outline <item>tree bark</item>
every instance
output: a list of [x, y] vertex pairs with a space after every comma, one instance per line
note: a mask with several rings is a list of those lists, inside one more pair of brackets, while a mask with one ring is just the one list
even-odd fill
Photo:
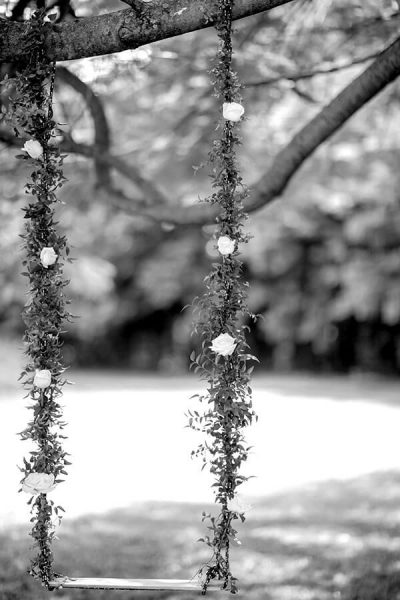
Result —
[[[83, 18], [58, 24], [46, 23], [46, 45], [49, 58], [57, 61], [70, 60], [113, 53], [136, 48], [142, 45], [212, 26], [217, 18], [214, 0], [173, 0], [166, 6], [161, 2], [147, 4], [139, 0], [132, 3], [131, 8], [99, 16]], [[0, 20], [0, 62], [24, 62], [24, 40], [28, 24]], [[235, 0], [234, 18], [239, 19], [266, 11], [294, 0]]]

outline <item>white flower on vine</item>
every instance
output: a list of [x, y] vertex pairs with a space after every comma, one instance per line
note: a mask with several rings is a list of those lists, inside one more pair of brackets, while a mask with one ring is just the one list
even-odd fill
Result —
[[233, 353], [237, 345], [237, 343], [233, 337], [226, 333], [223, 333], [216, 337], [212, 342], [210, 347], [212, 351], [224, 357], [229, 356]]
[[224, 119], [234, 122], [238, 122], [245, 112], [244, 108], [241, 104], [234, 102], [229, 103], [225, 102], [223, 105], [223, 115]]
[[33, 381], [33, 385], [40, 389], [45, 389], [50, 386], [51, 382], [51, 373], [50, 371], [46, 369], [42, 370], [36, 369], [35, 375]]
[[37, 141], [32, 139], [27, 141], [26, 141], [22, 149], [28, 153], [30, 157], [34, 159], [38, 159], [42, 157], [43, 153], [43, 149], [42, 145]]
[[225, 256], [229, 255], [233, 253], [235, 249], [235, 240], [232, 239], [227, 236], [222, 236], [218, 238], [217, 246], [219, 251], [221, 255]]
[[40, 260], [44, 268], [47, 268], [55, 263], [57, 259], [58, 255], [55, 251], [53, 247], [43, 247], [40, 254]]
[[228, 508], [231, 512], [235, 512], [240, 514], [249, 512], [252, 508], [251, 504], [245, 502], [240, 494], [237, 494], [233, 499], [228, 501]]
[[27, 493], [34, 495], [41, 494], [41, 493], [45, 494], [55, 489], [56, 485], [54, 475], [41, 472], [32, 472], [27, 475], [22, 484], [22, 490]]

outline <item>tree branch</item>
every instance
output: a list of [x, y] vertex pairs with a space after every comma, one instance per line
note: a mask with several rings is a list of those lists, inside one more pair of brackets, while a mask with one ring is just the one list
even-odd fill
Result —
[[[193, 1], [189, 0], [171, 0], [166, 8], [164, 3], [160, 2], [149, 4], [137, 1], [132, 8], [94, 17], [89, 17], [57, 24], [46, 23], [46, 43], [48, 56], [56, 61], [77, 59], [87, 57], [108, 54], [138, 47], [142, 45], [212, 26], [217, 16], [217, 9], [214, 0]], [[27, 29], [27, 24], [4, 20], [0, 20], [0, 61], [13, 63], [23, 61], [24, 39]], [[239, 19], [266, 11], [295, 0], [235, 0], [234, 19]]]
[[[377, 25], [386, 25], [390, 24], [397, 19], [400, 18], [400, 13], [397, 9], [392, 12], [393, 13], [371, 17], [367, 17], [363, 19], [358, 19], [346, 25], [341, 24], [333, 25], [327, 27], [323, 26], [316, 26], [312, 28], [312, 33], [325, 34], [338, 31], [347, 34], [356, 34], [360, 31], [364, 32], [368, 29]], [[298, 34], [289, 34], [294, 36]]]
[[[277, 199], [301, 165], [319, 146], [341, 127], [350, 117], [400, 75], [400, 37], [378, 57], [363, 73], [354, 80], [293, 137], [289, 144], [277, 154], [271, 166], [253, 187], [253, 192], [246, 208], [250, 212], [257, 210]], [[116, 199], [124, 204], [124, 209], [133, 214], [139, 214], [152, 220], [179, 225], [202, 225], [215, 222], [217, 211], [209, 204], [199, 204], [189, 207], [168, 204], [139, 207], [129, 203], [125, 195], [117, 190], [110, 189], [110, 193], [115, 194]], [[103, 158], [118, 169], [123, 163], [127, 173], [133, 169], [119, 159], [104, 154]], [[0, 139], [11, 145], [21, 144], [10, 132], [0, 132]], [[82, 145], [80, 154], [93, 155], [93, 149], [88, 150]], [[72, 149], [62, 145], [63, 150]], [[75, 151], [79, 150], [76, 144]]]
[[[269, 204], [279, 197], [304, 161], [325, 141], [342, 126], [356, 112], [400, 75], [400, 37], [384, 51], [378, 57], [362, 74], [355, 79], [292, 138], [288, 145], [277, 154], [271, 166], [253, 187], [251, 197], [246, 207], [248, 212], [252, 212]], [[192, 207], [163, 210], [147, 209], [142, 215], [180, 225], [195, 224], [201, 225], [214, 222], [216, 215], [216, 211], [212, 206], [200, 204]]]
[[[148, 179], [134, 166], [125, 162], [120, 158], [112, 155], [108, 152], [99, 152], [95, 147], [84, 144], [77, 143], [70, 138], [65, 138], [61, 145], [62, 152], [72, 153], [99, 160], [108, 167], [113, 168], [123, 175], [137, 187], [141, 192], [143, 196], [135, 198], [135, 207], [131, 201], [132, 207], [137, 213], [137, 203], [144, 207], [149, 205], [162, 208], [168, 204], [168, 200], [152, 181]], [[109, 180], [104, 186], [106, 190], [114, 190]]]
[[269, 85], [283, 81], [289, 81], [296, 82], [298, 81], [312, 78], [317, 75], [324, 75], [347, 69], [359, 64], [375, 59], [379, 54], [379, 52], [373, 52], [361, 57], [356, 58], [350, 61], [344, 63], [334, 64], [329, 66], [312, 69], [297, 73], [285, 73], [267, 78], [262, 80], [245, 82], [243, 87], [257, 87], [267, 85]]
[[289, 144], [278, 153], [269, 169], [253, 188], [254, 192], [247, 207], [250, 212], [270, 203], [282, 193], [292, 177], [305, 160], [325, 141], [340, 128], [355, 113], [400, 75], [400, 37], [382, 52], [368, 68], [354, 80], [293, 137]]
[[[77, 154], [96, 161], [99, 161], [109, 169], [113, 168], [123, 175], [137, 187], [141, 194], [134, 198], [130, 198], [120, 190], [115, 189], [111, 182], [111, 178], [99, 182], [102, 187], [118, 199], [118, 205], [123, 207], [124, 209], [132, 214], [141, 214], [147, 207], [152, 206], [161, 208], [168, 205], [168, 200], [152, 181], [148, 180], [137, 168], [110, 154], [106, 151], [101, 152], [94, 146], [75, 142], [70, 136], [65, 135], [60, 145], [60, 151], [71, 154]], [[0, 141], [9, 146], [17, 148], [22, 148], [25, 140], [15, 137], [11, 131], [6, 129], [0, 128]], [[149, 216], [153, 220], [160, 220]]]
[[[375, 61], [359, 76], [355, 79], [292, 138], [288, 145], [277, 154], [271, 166], [253, 187], [251, 197], [246, 207], [248, 212], [252, 212], [266, 206], [279, 197], [304, 161], [325, 141], [342, 126], [356, 112], [400, 75], [400, 38], [379, 55]], [[200, 204], [190, 207], [151, 207], [140, 210], [140, 214], [154, 220], [158, 220], [177, 225], [201, 225], [213, 223], [218, 213], [212, 206], [205, 204]], [[128, 203], [125, 210], [130, 210]]]
[[57, 79], [70, 86], [82, 96], [89, 111], [93, 122], [94, 130], [94, 138], [95, 162], [96, 174], [99, 185], [110, 185], [110, 180], [109, 165], [101, 159], [101, 155], [109, 151], [110, 141], [110, 136], [108, 124], [102, 104], [100, 100], [89, 86], [73, 73], [63, 66], [58, 66], [56, 71]]

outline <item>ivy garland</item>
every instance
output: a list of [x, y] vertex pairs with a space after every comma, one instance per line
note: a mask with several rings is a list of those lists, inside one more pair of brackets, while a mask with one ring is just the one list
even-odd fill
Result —
[[257, 318], [248, 311], [246, 303], [248, 283], [242, 280], [242, 262], [239, 256], [239, 244], [248, 242], [248, 236], [242, 231], [247, 217], [242, 203], [249, 193], [243, 182], [236, 162], [236, 148], [240, 142], [236, 127], [245, 110], [241, 104], [240, 86], [236, 73], [232, 71], [232, 22], [233, 0], [217, 0], [218, 19], [215, 27], [220, 40], [215, 65], [210, 71], [216, 96], [223, 101], [220, 138], [214, 140], [209, 157], [214, 191], [206, 201], [220, 206], [215, 237], [222, 261], [213, 264], [211, 272], [205, 279], [206, 293], [193, 302], [196, 321], [194, 332], [202, 339], [201, 352], [198, 356], [193, 352], [191, 356], [192, 366], [209, 384], [206, 393], [198, 395], [200, 402], [208, 404], [204, 412], [189, 411], [189, 426], [205, 434], [207, 439], [191, 454], [202, 458], [204, 467], [207, 462], [215, 480], [215, 501], [222, 506], [217, 518], [203, 512], [203, 521], [207, 521], [210, 534], [199, 539], [213, 549], [212, 557], [200, 571], [203, 581], [203, 594], [212, 579], [223, 580], [222, 588], [233, 593], [237, 592], [237, 579], [232, 575], [230, 565], [230, 550], [232, 543], [237, 543], [237, 532], [234, 525], [235, 520], [245, 521], [244, 511], [232, 505], [237, 489], [248, 478], [240, 474], [242, 463], [247, 459], [249, 448], [245, 443], [243, 428], [251, 424], [256, 415], [252, 408], [250, 378], [253, 368], [248, 361], [258, 360], [250, 354], [245, 335], [247, 327], [243, 322], [246, 317]]
[[65, 180], [62, 170], [64, 156], [60, 155], [57, 145], [52, 143], [57, 131], [52, 109], [55, 71], [55, 66], [46, 55], [44, 47], [45, 11], [36, 11], [28, 23], [25, 41], [25, 63], [16, 76], [3, 82], [10, 92], [10, 104], [8, 112], [2, 115], [12, 126], [17, 137], [23, 136], [28, 138], [19, 157], [33, 169], [24, 190], [30, 197], [29, 204], [23, 209], [26, 222], [23, 238], [26, 257], [23, 261], [25, 268], [23, 275], [29, 278], [30, 294], [22, 315], [27, 328], [23, 337], [29, 361], [21, 375], [25, 387], [29, 390], [27, 395], [34, 403], [27, 408], [33, 410], [33, 417], [25, 430], [21, 432], [21, 438], [36, 443], [28, 459], [24, 458], [22, 485], [21, 489], [31, 495], [32, 528], [31, 533], [37, 553], [31, 564], [30, 574], [42, 581], [42, 585], [48, 587], [53, 574], [53, 558], [51, 546], [54, 535], [55, 521], [60, 521], [63, 508], [46, 497], [66, 473], [65, 466], [70, 464], [62, 446], [64, 422], [62, 418], [62, 409], [58, 401], [66, 381], [62, 375], [65, 370], [62, 362], [60, 337], [63, 323], [71, 317], [66, 309], [67, 302], [63, 288], [69, 283], [63, 278], [62, 267], [69, 254], [66, 238], [58, 232], [53, 208], [57, 202], [56, 192]]

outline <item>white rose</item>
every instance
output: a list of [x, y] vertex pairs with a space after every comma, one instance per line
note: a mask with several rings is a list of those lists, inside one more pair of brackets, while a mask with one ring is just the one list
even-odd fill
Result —
[[234, 102], [229, 103], [223, 103], [223, 115], [224, 119], [235, 122], [238, 122], [244, 113], [244, 108], [241, 104]]
[[242, 513], [249, 512], [252, 508], [251, 504], [249, 504], [243, 501], [243, 499], [241, 495], [237, 495], [234, 499], [228, 501], [228, 508], [231, 512]]
[[40, 472], [31, 472], [25, 479], [22, 484], [22, 490], [27, 493], [34, 495], [42, 493], [44, 494], [49, 492], [55, 489], [56, 485], [54, 475]]
[[34, 140], [29, 140], [27, 141], [26, 141], [22, 149], [28, 153], [31, 158], [36, 159], [37, 159], [41, 158], [43, 154], [43, 150], [42, 146], [38, 141]]
[[48, 370], [38, 370], [37, 368], [34, 378], [33, 383], [37, 388], [44, 389], [48, 387], [51, 383], [51, 372]]
[[217, 245], [219, 251], [224, 257], [233, 253], [235, 249], [235, 240], [232, 239], [227, 236], [221, 236], [218, 240]]
[[53, 265], [56, 261], [58, 256], [53, 247], [43, 247], [40, 254], [40, 260], [42, 264], [45, 268], [48, 268], [48, 266]]
[[211, 350], [218, 354], [222, 356], [230, 356], [233, 352], [237, 344], [235, 341], [235, 339], [228, 334], [224, 333], [216, 337], [212, 342], [211, 346]]

